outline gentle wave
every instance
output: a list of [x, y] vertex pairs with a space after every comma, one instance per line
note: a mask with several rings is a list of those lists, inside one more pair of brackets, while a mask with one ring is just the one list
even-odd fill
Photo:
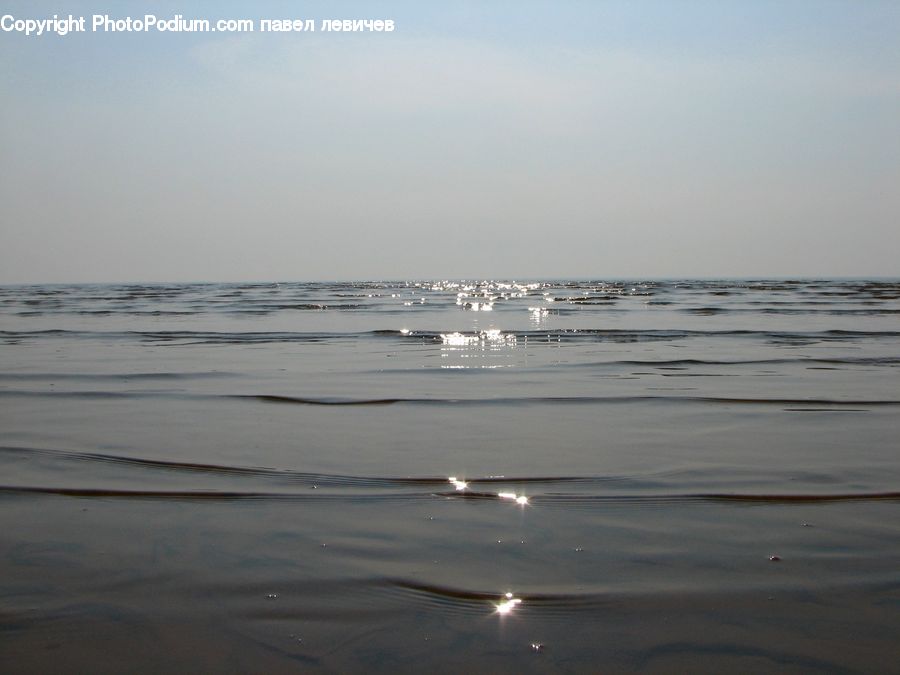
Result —
[[[254, 619], [299, 621], [321, 619], [336, 621], [357, 621], [372, 614], [385, 615], [399, 610], [438, 611], [443, 618], [451, 615], [477, 617], [498, 613], [499, 606], [512, 597], [516, 599], [514, 612], [517, 621], [532, 618], [569, 620], [601, 613], [607, 617], [647, 608], [662, 612], [683, 610], [687, 606], [706, 606], [714, 613], [725, 603], [758, 600], [759, 596], [777, 592], [781, 598], [797, 593], [808, 599], [808, 588], [800, 588], [789, 582], [771, 581], [747, 583], [739, 589], [711, 587], [703, 590], [662, 586], [638, 590], [609, 587], [601, 583], [588, 590], [564, 586], [554, 589], [505, 587], [494, 589], [450, 584], [405, 577], [371, 576], [360, 578], [330, 578], [311, 580], [276, 578], [263, 584], [244, 581], [240, 584], [204, 584], [204, 590], [211, 595], [254, 599], [267, 596], [277, 588], [277, 602], [244, 604], [243, 614]], [[869, 579], [829, 585], [829, 594], [864, 591], [883, 598], [898, 590], [897, 581], [882, 574]], [[819, 671], [835, 671], [834, 665], [822, 661]], [[708, 645], [698, 644], [693, 651], [701, 653], [709, 650]]]
[[[467, 482], [467, 492], [449, 491], [449, 486], [455, 482], [446, 476], [410, 476], [358, 475], [300, 471], [282, 468], [192, 462], [55, 448], [27, 446], [0, 445], [0, 454], [47, 459], [54, 461], [106, 464], [132, 469], [216, 476], [310, 486], [355, 489], [388, 489], [411, 488], [447, 489], [445, 497], [472, 494], [477, 499], [486, 487], [528, 488], [532, 492], [541, 487], [554, 488], [563, 485], [572, 485], [579, 490], [621, 488], [663, 490], [674, 481], [678, 484], [722, 482], [720, 471], [711, 469], [687, 469], [644, 472], [636, 474], [574, 475], [464, 475], [458, 479]], [[792, 478], [812, 484], [836, 484], [847, 479], [848, 473], [841, 478], [826, 473], [795, 469], [789, 473]], [[740, 481], [759, 480], [761, 476], [759, 469], [748, 470], [735, 467], [729, 470], [729, 477]], [[767, 473], [765, 480], [783, 480], [782, 473]], [[492, 497], [497, 495], [492, 492], [487, 495]]]
[[[86, 498], [189, 501], [235, 501], [240, 500], [263, 501], [374, 501], [378, 502], [420, 500], [437, 498], [467, 501], [516, 502], [506, 493], [475, 491], [450, 491], [361, 494], [344, 494], [320, 492], [297, 493], [293, 492], [204, 490], [132, 490], [120, 489], [0, 485], [0, 495], [47, 495]], [[742, 494], [720, 493], [630, 495], [588, 495], [574, 494], [528, 495], [527, 506], [552, 505], [604, 506], [609, 505], [639, 505], [664, 506], [679, 503], [702, 503], [706, 502], [772, 504], [803, 504], [872, 501], [900, 501], [900, 492], [871, 492], [867, 493], [789, 494]]]
[[186, 371], [182, 372], [167, 372], [75, 373], [47, 372], [28, 373], [8, 372], [0, 372], [0, 381], [10, 381], [17, 382], [57, 380], [117, 382], [132, 380], [178, 380], [211, 379], [242, 377], [241, 373], [221, 371]]
[[[497, 612], [498, 608], [508, 597], [503, 591], [469, 588], [400, 577], [369, 577], [360, 579], [325, 579], [310, 583], [292, 579], [276, 580], [265, 585], [244, 586], [238, 591], [249, 597], [259, 597], [270, 593], [272, 588], [278, 588], [279, 602], [245, 609], [245, 614], [252, 618], [270, 620], [330, 619], [335, 620], [359, 619], [370, 613], [382, 615], [400, 608], [407, 610], [411, 607], [429, 611], [438, 610], [442, 616], [459, 615], [476, 617]], [[625, 596], [594, 592], [553, 592], [527, 591], [515, 593], [517, 608], [527, 607], [530, 612], [538, 612], [542, 617], [565, 616], [609, 608], [613, 603], [622, 601]], [[211, 591], [233, 594], [239, 590], [214, 586]]]
[[682, 308], [678, 311], [703, 316], [726, 314], [761, 314], [784, 315], [819, 315], [842, 316], [891, 316], [900, 314], [900, 309], [888, 308], [834, 308], [784, 307], [692, 307], [688, 308]]
[[[251, 467], [128, 457], [121, 455], [19, 446], [0, 446], [0, 453], [41, 456], [64, 460], [93, 462], [162, 470], [275, 479], [281, 481], [327, 487], [384, 488], [403, 486], [446, 486], [449, 478], [442, 476], [361, 476], [317, 473], [260, 467]], [[543, 477], [515, 476], [484, 476], [469, 479], [480, 484], [499, 484], [508, 485], [529, 484], [594, 483], [623, 480], [629, 477], [611, 476], [547, 476]]]
[[859, 357], [847, 356], [830, 358], [812, 357], [718, 360], [714, 359], [679, 359], [657, 360], [642, 360], [628, 359], [599, 362], [579, 363], [576, 367], [584, 367], [614, 365], [628, 365], [658, 367], [685, 366], [701, 365], [706, 366], [770, 365], [809, 364], [854, 365], [890, 366], [900, 364], [900, 357]]
[[[402, 330], [382, 329], [345, 332], [297, 332], [275, 331], [231, 332], [196, 331], [99, 331], [49, 329], [45, 330], [0, 331], [0, 338], [9, 341], [48, 339], [135, 340], [159, 344], [176, 343], [182, 345], [252, 344], [326, 342], [377, 337], [417, 341], [444, 342], [446, 334], [455, 333], [455, 329], [433, 330]], [[604, 341], [617, 342], [664, 341], [698, 338], [743, 338], [770, 341], [803, 342], [815, 341], [830, 342], [850, 340], [900, 338], [900, 331], [886, 330], [852, 330], [836, 329], [817, 331], [706, 330], [648, 329], [637, 330], [617, 329], [566, 328], [547, 330], [519, 330], [509, 337], [538, 344], [542, 342], [563, 342]], [[478, 332], [460, 332], [460, 336], [478, 338]]]
[[183, 400], [220, 400], [227, 399], [253, 401], [264, 403], [315, 406], [385, 406], [389, 405], [462, 406], [575, 405], [626, 404], [655, 403], [666, 404], [706, 404], [762, 406], [819, 406], [825, 409], [835, 409], [900, 406], [900, 399], [876, 399], [772, 398], [754, 398], [681, 395], [581, 396], [534, 396], [478, 398], [427, 398], [405, 397], [365, 398], [358, 399], [301, 397], [273, 394], [191, 394], [178, 391], [52, 391], [0, 390], [0, 398], [70, 398], [93, 399], [150, 399], [169, 398]]
[[268, 492], [213, 490], [134, 490], [103, 488], [83, 488], [24, 486], [0, 486], [0, 495], [46, 495], [83, 498], [152, 500], [187, 501], [287, 501], [295, 502], [310, 501], [377, 502], [398, 501], [405, 501], [434, 498], [434, 493], [354, 494], [339, 494], [319, 492], [300, 493], [284, 492]]

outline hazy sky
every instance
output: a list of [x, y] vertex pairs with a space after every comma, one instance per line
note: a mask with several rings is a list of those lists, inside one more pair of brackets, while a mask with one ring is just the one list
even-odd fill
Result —
[[0, 32], [0, 282], [349, 279], [372, 278], [900, 275], [900, 2], [889, 0], [584, 2], [183, 2], [0, 2], [0, 13], [26, 19], [111, 12], [114, 17], [256, 18], [314, 18], [385, 18], [397, 24], [392, 33], [92, 33], [33, 37]]

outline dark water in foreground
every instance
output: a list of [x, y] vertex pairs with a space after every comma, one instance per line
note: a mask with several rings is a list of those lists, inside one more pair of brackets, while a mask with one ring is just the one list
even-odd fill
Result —
[[678, 282], [234, 284], [0, 287], [0, 672], [900, 672], [900, 281]]

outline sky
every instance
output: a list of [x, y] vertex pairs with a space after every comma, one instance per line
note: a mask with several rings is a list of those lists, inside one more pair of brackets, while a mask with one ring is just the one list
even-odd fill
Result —
[[[22, 19], [59, 15], [129, 17], [254, 19], [253, 33], [77, 33], [34, 36], [0, 31], [0, 283], [488, 278], [900, 276], [900, 1], [727, 0], [341, 2], [0, 2], [0, 14]], [[330, 19], [393, 19], [393, 32], [323, 32], [320, 21]], [[261, 18], [314, 18], [316, 32], [261, 33]]]

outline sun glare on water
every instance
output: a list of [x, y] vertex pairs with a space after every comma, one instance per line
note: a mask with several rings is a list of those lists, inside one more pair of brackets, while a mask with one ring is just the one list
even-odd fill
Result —
[[522, 601], [521, 599], [513, 597], [513, 593], [506, 592], [503, 600], [495, 605], [497, 614], [506, 615], [512, 612]]
[[513, 492], [499, 492], [497, 496], [501, 499], [505, 499], [514, 501], [518, 504], [523, 506], [529, 504], [528, 498], [524, 495], [518, 495]]
[[468, 483], [463, 480], [459, 480], [454, 476], [448, 478], [448, 481], [454, 486], [457, 491], [465, 491], [468, 487]]

